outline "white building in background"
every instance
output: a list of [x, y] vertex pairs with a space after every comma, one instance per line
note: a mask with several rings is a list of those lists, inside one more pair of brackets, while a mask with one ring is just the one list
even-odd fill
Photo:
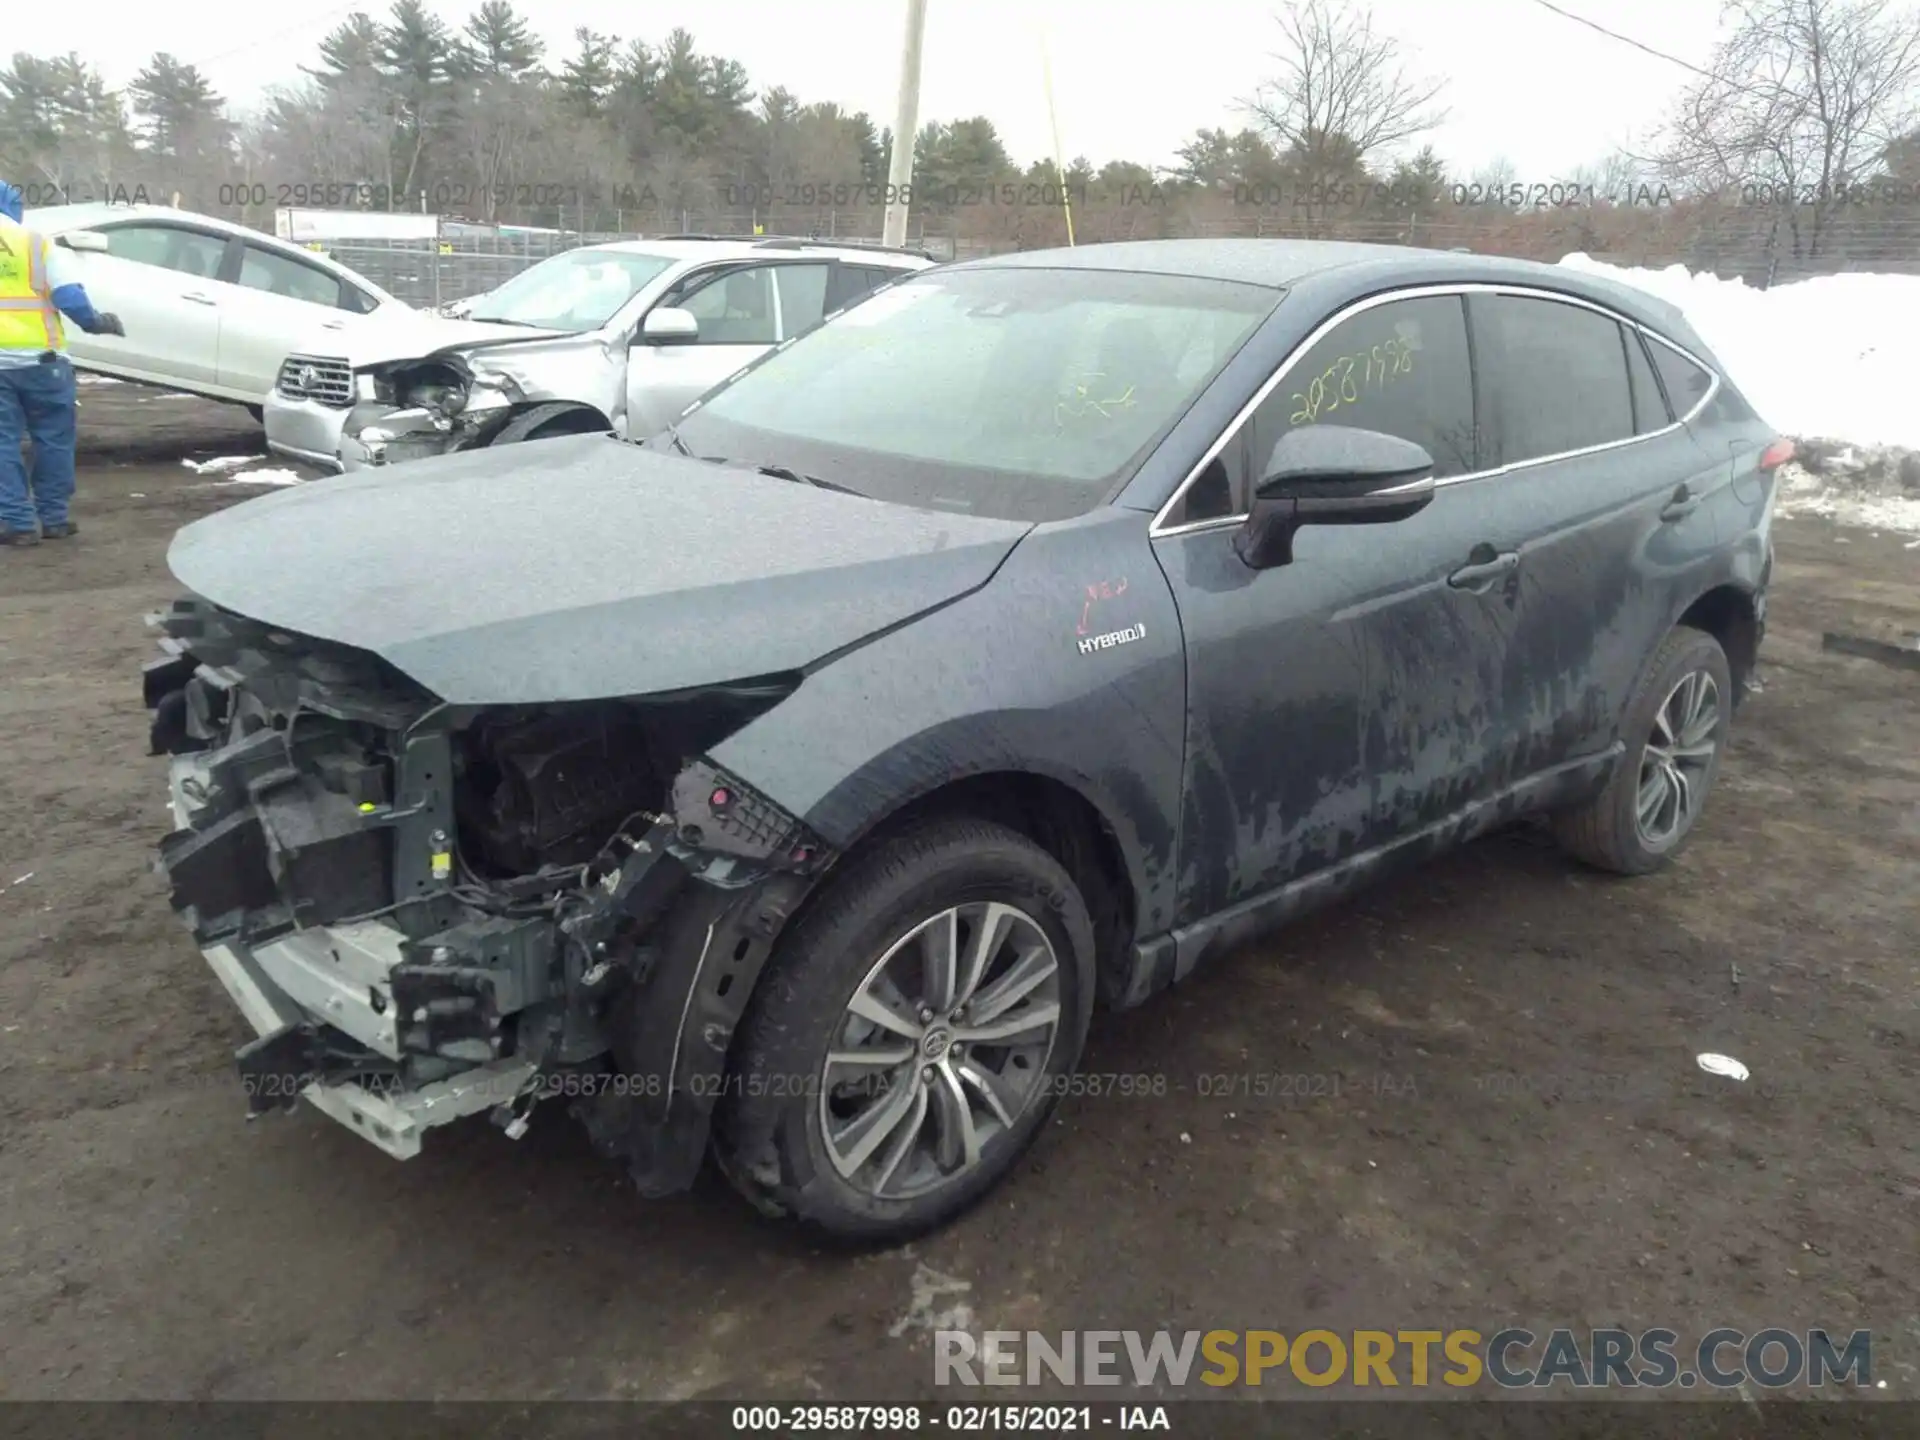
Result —
[[440, 217], [434, 214], [346, 210], [327, 210], [280, 207], [275, 210], [274, 232], [279, 238], [300, 244], [363, 243], [434, 240], [440, 235]]

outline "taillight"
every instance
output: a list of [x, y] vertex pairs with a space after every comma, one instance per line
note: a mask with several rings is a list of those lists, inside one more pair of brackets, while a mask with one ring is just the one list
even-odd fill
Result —
[[1792, 460], [1795, 454], [1794, 442], [1790, 438], [1782, 437], [1771, 443], [1761, 455], [1758, 461], [1758, 469], [1762, 472], [1769, 472]]

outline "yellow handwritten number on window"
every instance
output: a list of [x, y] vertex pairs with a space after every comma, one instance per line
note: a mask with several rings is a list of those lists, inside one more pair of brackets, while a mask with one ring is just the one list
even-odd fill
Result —
[[1294, 407], [1289, 423], [1293, 426], [1315, 422], [1345, 405], [1356, 405], [1369, 391], [1383, 387], [1412, 371], [1412, 347], [1405, 339], [1390, 339], [1369, 349], [1337, 357], [1327, 368], [1313, 378], [1304, 392], [1294, 392], [1291, 397]]

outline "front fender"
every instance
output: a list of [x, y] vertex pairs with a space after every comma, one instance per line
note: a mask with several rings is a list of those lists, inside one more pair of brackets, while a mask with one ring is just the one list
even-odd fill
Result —
[[1038, 529], [1016, 547], [986, 586], [945, 607], [843, 654], [807, 676], [793, 696], [716, 747], [712, 761], [766, 795], [837, 849], [849, 846], [903, 806], [956, 781], [984, 773], [1021, 772], [1054, 778], [1081, 793], [1103, 814], [1119, 843], [1136, 898], [1136, 929], [1155, 934], [1174, 924], [1177, 844], [1185, 737], [1185, 655], [1172, 594], [1150, 551], [1144, 513], [1104, 508], [1080, 519]]

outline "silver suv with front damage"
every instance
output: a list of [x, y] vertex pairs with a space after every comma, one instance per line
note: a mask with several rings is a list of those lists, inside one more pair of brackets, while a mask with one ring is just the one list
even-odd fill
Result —
[[584, 247], [549, 257], [471, 302], [459, 317], [412, 312], [309, 343], [285, 359], [263, 411], [268, 444], [278, 454], [338, 472], [495, 444], [607, 431], [638, 440], [664, 429], [690, 402], [761, 355], [878, 288], [934, 264], [927, 255], [842, 242], [676, 237]]

